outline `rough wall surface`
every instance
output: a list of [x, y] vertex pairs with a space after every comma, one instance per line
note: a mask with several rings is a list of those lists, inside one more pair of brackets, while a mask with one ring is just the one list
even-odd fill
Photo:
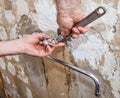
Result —
[[[77, 39], [73, 40], [70, 44], [70, 47], [63, 47], [56, 49], [52, 55], [55, 57], [70, 63], [74, 64], [74, 65], [89, 71], [96, 75], [99, 78], [101, 86], [101, 96], [98, 98], [120, 98], [120, 0], [81, 0], [81, 10], [85, 16], [88, 14], [98, 6], [102, 5], [107, 8], [107, 14], [98, 20], [93, 23], [89, 25], [89, 30], [86, 35], [82, 35]], [[26, 55], [16, 55], [10, 56], [0, 57], [0, 98], [96, 98], [94, 94], [94, 89], [95, 89], [93, 81], [87, 77], [83, 75], [73, 71], [49, 60], [45, 58], [41, 58], [33, 57]], [[18, 33], [22, 35], [24, 34], [36, 32], [52, 30], [52, 31], [56, 32], [57, 27], [56, 18], [56, 11], [55, 4], [53, 0], [0, 0], [0, 40], [11, 40], [17, 38]]]

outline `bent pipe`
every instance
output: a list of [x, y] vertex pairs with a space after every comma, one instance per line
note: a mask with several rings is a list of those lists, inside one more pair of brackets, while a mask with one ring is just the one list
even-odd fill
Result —
[[93, 80], [95, 84], [95, 94], [97, 97], [100, 96], [100, 85], [99, 81], [93, 74], [89, 72], [79, 68], [73, 65], [60, 60], [55, 58], [51, 56], [46, 56], [47, 58], [53, 61], [63, 65], [75, 71], [83, 74], [87, 76]]

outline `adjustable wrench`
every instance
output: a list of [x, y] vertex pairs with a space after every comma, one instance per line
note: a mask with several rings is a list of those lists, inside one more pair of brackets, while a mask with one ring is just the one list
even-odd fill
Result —
[[[106, 13], [106, 9], [103, 7], [101, 6], [95, 9], [95, 10], [82, 20], [74, 25], [73, 27], [78, 27], [79, 26], [83, 27], [88, 25], [89, 24], [102, 16]], [[61, 33], [60, 29], [58, 29], [58, 33], [59, 35], [53, 38], [48, 39], [43, 41], [43, 42], [45, 45], [49, 45], [52, 46], [52, 41], [54, 40], [56, 44], [60, 42], [65, 42], [70, 40], [73, 33], [71, 29], [69, 36], [68, 34], [68, 36], [62, 36]]]

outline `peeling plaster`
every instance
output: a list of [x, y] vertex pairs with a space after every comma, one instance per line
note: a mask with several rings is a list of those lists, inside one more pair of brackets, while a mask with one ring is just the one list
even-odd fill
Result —
[[26, 88], [26, 92], [27, 98], [33, 98], [31, 90], [28, 88]]
[[117, 13], [120, 14], [120, 0], [119, 0], [118, 5]]
[[4, 0], [5, 6], [6, 11], [7, 10], [11, 10], [12, 8], [12, 1], [10, 0]]
[[10, 61], [9, 63], [8, 61], [7, 68], [12, 75], [15, 76], [16, 75], [16, 71], [14, 65], [12, 65]]
[[21, 15], [29, 13], [29, 8], [27, 2], [24, 0], [17, 0], [16, 3], [17, 9], [16, 9], [18, 17], [19, 16], [21, 16]]
[[1, 15], [2, 11], [0, 6], [0, 24], [2, 24], [2, 13]]
[[5, 70], [6, 69], [6, 65], [3, 58], [0, 57], [0, 65], [1, 69]]
[[5, 16], [9, 24], [13, 24], [15, 20], [15, 18], [13, 14], [12, 15], [12, 11], [5, 11]]
[[7, 34], [4, 27], [0, 26], [0, 40], [7, 40]]
[[49, 2], [51, 1], [47, 0], [43, 2], [42, 0], [39, 0], [34, 3], [34, 4], [37, 11], [37, 14], [32, 14], [33, 19], [37, 22], [40, 29], [44, 31], [46, 31], [51, 30], [56, 31], [58, 27], [56, 20], [56, 9], [55, 4]]
[[28, 77], [25, 75], [24, 68], [22, 68], [19, 64], [19, 69], [17, 73], [17, 77], [22, 81], [27, 84], [28, 84]]
[[[21, 98], [21, 94], [20, 96], [16, 89], [12, 88], [8, 88], [7, 90], [6, 88], [7, 95], [13, 98]], [[8, 96], [8, 98], [9, 98], [9, 97]]]
[[13, 55], [15, 56], [6, 56], [7, 60], [9, 60], [9, 61], [13, 59], [17, 62], [19, 62], [19, 56], [17, 55]]
[[106, 15], [103, 17], [102, 18], [103, 22], [106, 26], [106, 30], [102, 32], [101, 33], [101, 34], [103, 38], [104, 39], [108, 42], [112, 42], [110, 41], [114, 40], [114, 34], [115, 36], [114, 30], [115, 32], [114, 27], [116, 26], [118, 19], [117, 14], [117, 10], [113, 8], [109, 8], [107, 11]]
[[4, 79], [9, 85], [11, 83], [9, 77], [7, 76], [6, 75]]
[[[34, 68], [30, 68], [32, 67], [28, 64], [26, 66], [26, 67], [28, 71], [30, 76], [30, 80], [36, 85], [38, 86], [36, 87], [43, 87], [45, 85], [42, 79], [40, 79], [39, 75], [34, 72], [33, 69]], [[28, 63], [30, 62], [26, 62]]]
[[17, 25], [15, 25], [11, 28], [10, 39], [16, 39], [18, 35], [17, 34], [17, 29], [16, 31]]
[[[89, 32], [85, 35], [84, 35], [77, 39], [73, 40], [72, 44], [71, 42], [72, 48], [71, 46], [73, 56], [76, 62], [80, 61], [78, 60], [83, 61], [88, 60], [91, 65], [93, 66], [90, 66], [94, 68], [92, 69], [97, 69], [96, 63], [96, 61], [98, 65], [99, 64], [99, 60], [103, 57], [101, 56], [106, 52], [104, 51], [108, 51], [108, 48], [106, 44], [105, 43], [104, 45], [102, 40], [98, 38], [93, 35], [89, 34]], [[86, 42], [83, 42], [84, 39]], [[78, 55], [79, 54], [81, 55]]]

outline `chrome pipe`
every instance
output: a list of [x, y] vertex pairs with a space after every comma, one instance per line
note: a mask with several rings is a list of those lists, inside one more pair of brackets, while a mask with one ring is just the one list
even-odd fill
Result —
[[83, 69], [81, 69], [71, 64], [65, 62], [61, 60], [55, 58], [51, 56], [46, 56], [47, 58], [53, 61], [63, 65], [66, 67], [67, 67], [75, 71], [85, 75], [92, 79], [94, 81], [95, 85], [95, 94], [96, 96], [100, 96], [100, 85], [99, 81], [96, 77], [96, 76], [89, 72]]

